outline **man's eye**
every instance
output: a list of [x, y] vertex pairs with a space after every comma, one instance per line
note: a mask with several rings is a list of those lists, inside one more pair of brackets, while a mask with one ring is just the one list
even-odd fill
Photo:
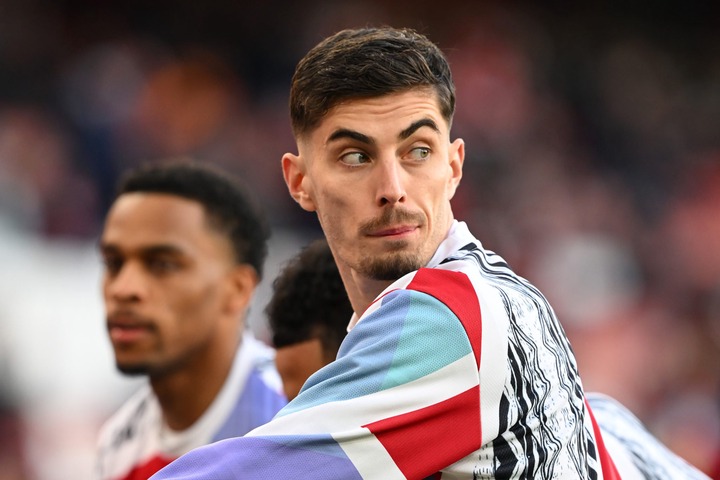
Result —
[[147, 262], [147, 267], [151, 272], [161, 274], [168, 273], [177, 270], [180, 266], [178, 262], [168, 259], [152, 259]]
[[426, 147], [416, 147], [411, 150], [410, 153], [411, 158], [415, 160], [424, 160], [428, 159], [431, 153], [430, 148]]
[[342, 155], [340, 159], [342, 163], [353, 166], [356, 165], [360, 165], [366, 163], [368, 160], [368, 156], [361, 152], [350, 152]]
[[122, 267], [123, 262], [121, 258], [115, 257], [103, 257], [103, 264], [105, 269], [107, 273], [111, 275], [115, 275], [119, 272]]

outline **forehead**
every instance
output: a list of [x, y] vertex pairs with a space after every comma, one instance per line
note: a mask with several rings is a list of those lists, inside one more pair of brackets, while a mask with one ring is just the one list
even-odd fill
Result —
[[183, 243], [188, 243], [213, 234], [203, 207], [199, 202], [178, 196], [168, 194], [133, 192], [119, 196], [108, 213], [103, 234], [103, 243], [121, 243], [135, 246], [172, 241]]

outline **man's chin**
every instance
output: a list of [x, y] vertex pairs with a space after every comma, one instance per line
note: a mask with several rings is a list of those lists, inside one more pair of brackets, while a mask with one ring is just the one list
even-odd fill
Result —
[[397, 254], [389, 255], [383, 258], [367, 259], [363, 264], [361, 270], [366, 276], [375, 280], [384, 281], [394, 281], [411, 272], [415, 271], [424, 266], [418, 255], [412, 254], [402, 254]]
[[116, 366], [117, 370], [123, 374], [129, 376], [143, 376], [149, 374], [150, 370], [149, 366], [142, 364], [121, 364], [117, 363]]

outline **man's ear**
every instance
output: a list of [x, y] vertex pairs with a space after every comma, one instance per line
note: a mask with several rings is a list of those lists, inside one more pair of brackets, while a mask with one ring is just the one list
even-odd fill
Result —
[[309, 180], [306, 176], [305, 171], [306, 166], [301, 156], [288, 153], [282, 156], [282, 165], [283, 175], [290, 194], [303, 209], [309, 211], [315, 211], [315, 205], [307, 189]]
[[449, 198], [453, 197], [462, 177], [462, 170], [464, 162], [465, 153], [463, 140], [458, 138], [450, 144], [449, 159], [449, 167], [451, 171], [451, 174], [448, 180]]

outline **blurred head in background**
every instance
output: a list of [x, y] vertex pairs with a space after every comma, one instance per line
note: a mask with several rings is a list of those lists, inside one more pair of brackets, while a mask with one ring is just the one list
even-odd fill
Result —
[[266, 312], [276, 353], [275, 362], [282, 379], [286, 396], [290, 400], [296, 396], [309, 376], [335, 359], [340, 345], [347, 332], [347, 327], [353, 312], [336, 265], [326, 240], [315, 241], [307, 246], [287, 264], [273, 283], [273, 295], [266, 308]]
[[208, 367], [214, 357], [235, 352], [243, 325], [243, 316], [261, 276], [267, 249], [268, 229], [247, 194], [240, 186], [216, 170], [188, 162], [173, 162], [139, 169], [128, 175], [121, 184], [118, 195], [108, 214], [100, 243], [104, 266], [103, 287], [108, 329], [118, 368], [125, 373], [161, 376], [184, 369]]

